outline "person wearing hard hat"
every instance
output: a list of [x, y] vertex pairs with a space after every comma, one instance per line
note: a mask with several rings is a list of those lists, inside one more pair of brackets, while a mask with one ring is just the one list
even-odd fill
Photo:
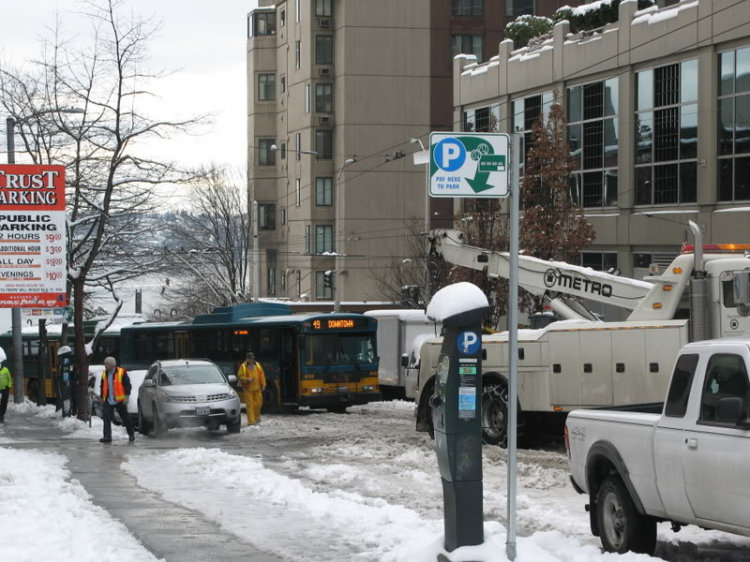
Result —
[[104, 361], [105, 369], [101, 377], [100, 396], [103, 404], [104, 434], [100, 442], [105, 443], [112, 443], [111, 425], [115, 410], [119, 413], [121, 419], [127, 430], [131, 442], [135, 441], [135, 432], [127, 408], [127, 404], [131, 390], [131, 383], [127, 372], [121, 367], [117, 367], [115, 358], [109, 356]]
[[255, 359], [253, 352], [248, 352], [246, 356], [246, 360], [240, 367], [237, 376], [239, 383], [243, 390], [243, 400], [246, 406], [246, 412], [248, 425], [255, 425], [260, 423], [260, 413], [263, 402], [262, 394], [266, 387], [266, 380], [265, 373], [261, 365]]
[[0, 368], [0, 423], [4, 423], [4, 418], [7, 407], [10, 389], [12, 389], [12, 377], [9, 369], [3, 364], [2, 368]]

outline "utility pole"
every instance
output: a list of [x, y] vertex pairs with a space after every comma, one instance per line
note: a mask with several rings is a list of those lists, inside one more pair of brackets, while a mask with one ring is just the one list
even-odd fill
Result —
[[340, 250], [342, 249], [345, 235], [345, 230], [342, 225], [344, 213], [342, 207], [344, 203], [344, 199], [342, 185], [340, 180], [344, 171], [347, 166], [356, 162], [355, 158], [346, 159], [338, 174], [336, 184], [336, 201], [335, 214], [336, 232], [334, 245], [333, 249], [335, 253], [335, 276], [333, 282], [334, 298], [334, 313], [340, 312], [341, 292], [343, 285], [341, 278], [342, 269], [341, 262], [342, 255]]
[[[24, 378], [23, 367], [23, 359], [22, 326], [21, 309], [18, 307], [13, 307], [11, 312], [12, 316], [12, 332], [13, 364], [12, 373], [14, 380], [14, 403], [22, 403], [24, 400], [23, 387]], [[14, 117], [8, 117], [6, 121], [7, 149], [7, 156], [8, 164], [15, 164], [15, 152], [14, 131], [16, 123]]]
[[258, 226], [259, 216], [259, 206], [257, 200], [253, 202], [253, 302], [257, 303], [259, 301], [260, 293], [260, 258]]

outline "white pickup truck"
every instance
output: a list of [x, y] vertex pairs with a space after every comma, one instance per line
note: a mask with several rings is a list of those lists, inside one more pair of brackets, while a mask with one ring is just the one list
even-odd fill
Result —
[[629, 551], [653, 554], [656, 543], [656, 524], [660, 521], [672, 522], [673, 531], [687, 524], [750, 536], [750, 351], [750, 336], [696, 342], [684, 346], [677, 358], [665, 403], [618, 408], [572, 411], [567, 418], [565, 439], [570, 460], [571, 480], [578, 493], [588, 493], [591, 530], [601, 541], [605, 551], [621, 553]]

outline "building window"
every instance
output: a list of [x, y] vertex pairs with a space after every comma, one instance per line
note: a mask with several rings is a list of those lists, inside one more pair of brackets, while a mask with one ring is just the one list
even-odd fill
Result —
[[613, 273], [617, 270], [617, 252], [589, 252], [581, 252], [581, 266], [593, 269], [593, 270], [598, 271]]
[[732, 51], [720, 53], [719, 113], [718, 125], [719, 129], [718, 152], [719, 158], [718, 199], [725, 202], [750, 200], [750, 46]]
[[[320, 271], [316, 271], [316, 300], [329, 300], [333, 298], [333, 279], [330, 272]], [[327, 276], [329, 280], [327, 284], [326, 280]]]
[[297, 297], [301, 297], [301, 272], [297, 269], [296, 275], [295, 286], [295, 290]]
[[328, 177], [320, 177], [316, 179], [316, 206], [332, 206], [332, 178]]
[[271, 166], [275, 165], [275, 151], [271, 151], [271, 146], [275, 144], [275, 139], [258, 139], [258, 164], [261, 166]]
[[282, 294], [286, 292], [287, 286], [287, 278], [285, 274], [280, 275], [280, 289], [282, 293]]
[[295, 136], [295, 144], [296, 156], [296, 160], [301, 160], [301, 135], [302, 134], [298, 133]]
[[295, 11], [295, 19], [298, 24], [301, 20], [301, 0], [296, 0]]
[[296, 69], [300, 69], [301, 63], [301, 43], [298, 39], [295, 44], [295, 67]]
[[267, 279], [268, 295], [276, 295], [276, 269], [268, 268], [267, 271]]
[[255, 25], [254, 32], [256, 36], [274, 35], [276, 32], [276, 16], [275, 12], [260, 12], [255, 14]]
[[312, 254], [311, 226], [312, 225], [305, 225], [305, 234], [304, 238], [305, 246], [305, 254]]
[[333, 64], [333, 47], [332, 45], [333, 37], [329, 35], [317, 35], [315, 39], [316, 43], [316, 48], [315, 52], [316, 64], [321, 65], [329, 65]]
[[496, 132], [499, 130], [500, 116], [500, 109], [498, 104], [486, 107], [467, 110], [464, 113], [464, 126], [463, 130], [467, 132]]
[[286, 225], [286, 209], [281, 209], [280, 214], [280, 219], [281, 225]]
[[304, 107], [305, 113], [310, 113], [310, 109], [311, 103], [310, 99], [311, 93], [311, 85], [306, 83], [305, 87], [304, 102]]
[[540, 120], [545, 121], [548, 117], [553, 101], [554, 96], [552, 92], [547, 92], [540, 94], [512, 101], [511, 106], [512, 133], [523, 133], [521, 152], [521, 176], [524, 172], [524, 165], [527, 154], [532, 145], [532, 130], [535, 123]]
[[301, 206], [301, 180], [302, 179], [298, 178], [295, 181], [295, 204], [297, 207]]
[[285, 10], [281, 10], [280, 13], [280, 26], [283, 27], [285, 26]]
[[315, 229], [316, 233], [315, 250], [316, 254], [330, 253], [333, 252], [333, 241], [332, 237], [333, 229], [332, 225], [318, 225]]
[[451, 0], [451, 15], [464, 16], [479, 16], [483, 15], [483, 0]]
[[695, 203], [697, 196], [697, 180], [696, 176], [698, 119], [697, 98], [697, 60], [690, 60], [636, 73], [636, 84], [635, 147], [636, 172], [635, 205], [654, 205], [688, 203]]
[[326, 83], [321, 84], [316, 84], [315, 98], [316, 102], [316, 112], [321, 113], [332, 113], [332, 84]]
[[572, 87], [567, 90], [567, 135], [573, 167], [569, 180], [571, 185], [571, 197], [574, 203], [585, 208], [612, 207], [617, 205], [618, 197], [618, 158], [619, 122], [617, 117], [618, 105], [618, 78], [606, 80]]
[[333, 131], [329, 130], [316, 130], [316, 147], [317, 159], [333, 159]]
[[332, 13], [332, 0], [316, 0], [315, 7], [315, 12], [316, 16], [327, 17], [331, 17]]
[[451, 56], [452, 58], [460, 54], [466, 54], [475, 55], [478, 63], [483, 61], [483, 36], [479, 35], [451, 35]]
[[259, 101], [268, 101], [275, 100], [275, 74], [258, 74], [258, 97]]
[[506, 15], [508, 16], [517, 17], [523, 15], [533, 15], [535, 12], [535, 0], [506, 0]]
[[275, 230], [275, 218], [276, 204], [258, 204], [258, 224], [259, 230]]
[[283, 160], [287, 159], [286, 158], [286, 143], [281, 143], [280, 150], [280, 158]]
[[281, 93], [285, 93], [286, 91], [286, 79], [285, 75], [282, 75], [280, 78], [280, 89]]

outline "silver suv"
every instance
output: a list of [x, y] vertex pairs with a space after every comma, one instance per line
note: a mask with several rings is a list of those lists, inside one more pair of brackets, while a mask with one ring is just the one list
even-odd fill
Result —
[[138, 411], [139, 431], [145, 435], [163, 436], [170, 428], [203, 426], [215, 430], [224, 424], [230, 433], [240, 432], [241, 422], [241, 404], [238, 396], [230, 385], [232, 375], [229, 381], [215, 364], [208, 360], [182, 359], [180, 360], [157, 361], [150, 367], [139, 389], [137, 407]]

